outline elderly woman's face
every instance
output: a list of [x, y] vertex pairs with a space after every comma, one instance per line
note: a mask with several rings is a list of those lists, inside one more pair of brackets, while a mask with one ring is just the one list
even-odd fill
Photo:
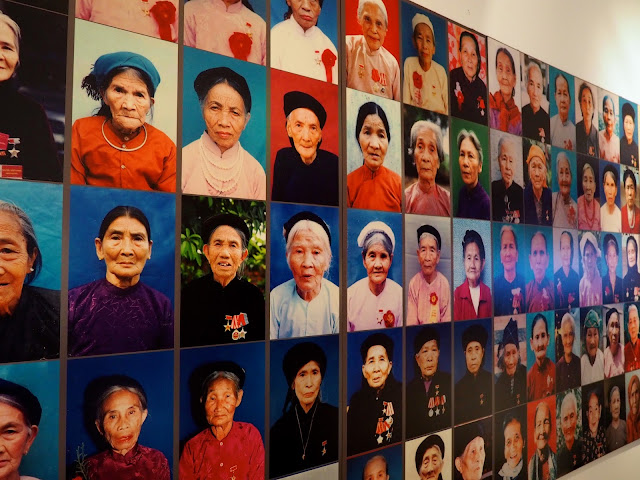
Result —
[[527, 87], [527, 91], [530, 101], [531, 107], [535, 113], [540, 109], [543, 92], [543, 80], [540, 69], [532, 65], [529, 69], [528, 75], [529, 77]]
[[594, 246], [590, 242], [585, 245], [582, 259], [583, 261], [584, 275], [590, 278], [593, 278], [596, 272], [597, 254]]
[[621, 406], [621, 401], [620, 394], [619, 390], [615, 390], [611, 395], [610, 402], [610, 410], [613, 420], [617, 420], [620, 418]]
[[633, 135], [635, 128], [635, 124], [634, 119], [629, 115], [624, 116], [623, 126], [625, 137], [626, 139], [629, 144], [633, 141]]
[[474, 188], [478, 182], [479, 175], [482, 171], [482, 165], [480, 162], [480, 155], [471, 138], [467, 137], [462, 140], [459, 150], [459, 164], [462, 180], [469, 189]]
[[313, 232], [309, 230], [299, 230], [295, 235], [291, 243], [288, 262], [292, 272], [298, 291], [303, 293], [312, 292], [316, 293], [320, 291], [323, 276], [329, 266], [329, 252], [326, 252], [324, 244], [320, 238]]
[[384, 162], [389, 143], [388, 136], [384, 123], [380, 117], [374, 113], [366, 117], [364, 121], [358, 137], [359, 143], [364, 159], [364, 164], [372, 171], [377, 171]]
[[538, 232], [531, 240], [529, 258], [530, 262], [530, 266], [534, 274], [535, 280], [539, 283], [541, 282], [545, 275], [546, 270], [549, 264], [549, 256], [547, 251], [546, 240], [542, 233]]
[[464, 252], [464, 264], [466, 277], [471, 287], [475, 287], [479, 284], [481, 275], [484, 267], [485, 261], [481, 256], [479, 246], [474, 242], [466, 245]]
[[515, 174], [516, 148], [515, 142], [510, 140], [506, 140], [501, 143], [498, 159], [500, 171], [503, 181], [506, 187], [511, 186]]
[[432, 378], [435, 374], [438, 368], [440, 350], [436, 340], [429, 340], [423, 344], [419, 352], [415, 356], [416, 363], [420, 369], [422, 378]]
[[320, 4], [318, 0], [287, 0], [287, 4], [292, 10], [292, 15], [295, 20], [300, 26], [305, 31], [316, 25], [321, 9]]
[[302, 407], [307, 411], [308, 411], [315, 401], [319, 393], [322, 380], [321, 369], [316, 361], [310, 361], [301, 368], [294, 379], [292, 387]]
[[612, 175], [608, 174], [604, 176], [604, 183], [603, 187], [605, 195], [606, 202], [609, 206], [613, 206], [615, 203], [617, 192], [617, 183], [612, 177]]
[[478, 64], [480, 60], [477, 53], [475, 41], [469, 36], [466, 35], [462, 37], [459, 51], [460, 55], [460, 61], [465, 75], [469, 81], [472, 81], [477, 74], [478, 70]]
[[287, 135], [293, 139], [294, 147], [302, 159], [306, 163], [310, 163], [316, 158], [318, 145], [322, 138], [322, 132], [318, 118], [314, 112], [305, 108], [297, 108], [290, 113], [286, 125]]
[[416, 24], [413, 37], [413, 43], [418, 53], [419, 59], [424, 62], [430, 63], [436, 49], [432, 30], [427, 24], [423, 23]]
[[366, 3], [363, 7], [361, 15], [358, 20], [358, 21], [362, 28], [364, 38], [369, 48], [372, 52], [377, 50], [382, 47], [387, 34], [388, 28], [384, 13], [382, 11], [379, 6], [372, 3]]
[[597, 431], [601, 413], [601, 408], [599, 400], [596, 394], [592, 394], [589, 399], [588, 406], [588, 414], [587, 412], [589, 430], [594, 436]]
[[371, 388], [379, 389], [383, 388], [390, 373], [392, 368], [392, 363], [389, 359], [386, 349], [380, 345], [374, 345], [368, 350], [364, 365], [362, 367], [363, 376]]
[[209, 243], [205, 244], [203, 248], [203, 252], [209, 263], [213, 274], [214, 280], [223, 285], [227, 285], [236, 276], [238, 269], [242, 263], [247, 257], [248, 251], [243, 248], [242, 241], [237, 231], [233, 228], [227, 225], [222, 225], [215, 229], [210, 238]]
[[534, 191], [540, 191], [543, 189], [546, 176], [547, 172], [546, 164], [544, 160], [538, 156], [535, 156], [530, 159], [528, 167], [529, 177], [533, 187]]
[[565, 157], [561, 157], [557, 163], [557, 169], [559, 190], [560, 194], [564, 197], [569, 197], [571, 190], [572, 175], [570, 167], [569, 162]]
[[17, 218], [12, 214], [5, 212], [0, 212], [0, 315], [7, 315], [13, 313], [20, 299], [25, 279], [33, 265], [36, 258], [37, 251], [30, 256], [27, 252], [27, 243]]
[[570, 355], [572, 352], [574, 340], [575, 336], [574, 331], [570, 324], [568, 322], [561, 325], [560, 333], [563, 350], [564, 355]]
[[5, 403], [0, 403], [0, 478], [5, 479], [16, 479], [20, 478], [18, 471], [22, 458], [29, 450], [36, 436], [38, 430], [37, 426], [28, 427], [23, 414], [20, 410]]
[[110, 109], [112, 118], [111, 123], [116, 130], [124, 134], [130, 133], [138, 129], [145, 123], [147, 114], [148, 114], [153, 103], [145, 83], [131, 71], [125, 71], [114, 76], [103, 95], [103, 101]]
[[556, 80], [556, 84], [555, 99], [558, 110], [559, 117], [565, 121], [568, 117], [570, 102], [571, 98], [570, 97], [569, 87], [567, 81], [562, 77], [558, 77]]
[[443, 466], [443, 461], [442, 454], [439, 448], [435, 445], [428, 448], [425, 452], [418, 472], [421, 480], [437, 480], [442, 472]]
[[500, 259], [505, 271], [514, 271], [516, 267], [518, 259], [518, 253], [516, 241], [513, 232], [509, 230], [505, 230], [501, 237]]
[[127, 390], [120, 390], [111, 394], [104, 402], [102, 406], [102, 416], [101, 421], [96, 421], [96, 426], [105, 439], [110, 445], [114, 452], [123, 455], [130, 451], [136, 445], [143, 424], [147, 416], [148, 410], [143, 410], [139, 396]]
[[637, 257], [636, 245], [634, 241], [631, 241], [627, 242], [627, 259], [628, 265], [629, 267], [633, 267], [636, 265]]
[[233, 420], [236, 408], [240, 405], [243, 395], [243, 391], [239, 390], [236, 394], [235, 385], [229, 378], [219, 377], [212, 382], [208, 388], [204, 404], [205, 413], [208, 424], [214, 427], [227, 427]]
[[609, 97], [608, 99], [604, 102], [603, 109], [603, 117], [605, 125], [605, 129], [608, 134], [612, 135], [615, 121], [615, 113], [612, 101]]
[[560, 245], [560, 256], [563, 268], [570, 268], [572, 259], [572, 247], [571, 238], [568, 233], [561, 234], [559, 245]]
[[633, 414], [637, 416], [640, 402], [640, 383], [631, 381], [630, 383], [629, 398], [630, 409]]
[[584, 170], [582, 179], [583, 191], [586, 201], [589, 202], [593, 201], [596, 187], [595, 179], [593, 170], [590, 167]]
[[629, 308], [628, 312], [628, 327], [629, 335], [631, 340], [637, 340], [640, 327], [640, 319], [636, 308]]
[[615, 273], [617, 267], [618, 261], [618, 255], [616, 247], [613, 243], [609, 243], [606, 250], [606, 254], [605, 258], [608, 269], [610, 273]]
[[413, 158], [419, 178], [426, 181], [431, 185], [434, 181], [440, 165], [437, 144], [437, 134], [428, 128], [423, 128], [418, 132], [414, 149]]
[[580, 105], [583, 118], [589, 121], [591, 120], [594, 111], [593, 98], [592, 94], [589, 88], [584, 88], [580, 100]]
[[586, 329], [585, 339], [586, 349], [588, 354], [591, 358], [595, 358], [597, 354], [599, 347], [599, 336], [600, 334], [598, 328], [594, 327], [590, 327]]
[[609, 320], [607, 332], [610, 344], [610, 348], [612, 351], [617, 353], [617, 350], [620, 344], [620, 326], [621, 328], [619, 317], [617, 313], [612, 313]]
[[482, 476], [486, 454], [485, 449], [485, 443], [483, 437], [477, 436], [467, 445], [461, 457], [456, 458], [455, 463], [456, 467], [461, 474], [464, 480], [480, 480]]
[[376, 243], [369, 248], [364, 257], [363, 263], [369, 278], [369, 282], [378, 285], [386, 281], [392, 261], [393, 255], [389, 253], [381, 243]]
[[631, 177], [627, 177], [624, 183], [626, 203], [629, 208], [635, 208], [636, 187]]
[[577, 414], [575, 406], [572, 401], [567, 401], [562, 403], [561, 408], [561, 414], [560, 419], [562, 432], [566, 442], [572, 444], [575, 438], [575, 435], [577, 423]]
[[0, 21], [0, 83], [9, 80], [13, 75], [19, 60], [17, 46], [17, 42], [14, 34], [10, 27], [5, 23]]
[[516, 371], [517, 367], [519, 363], [519, 354], [518, 347], [512, 343], [510, 343], [505, 346], [503, 357], [505, 372], [509, 377], [513, 377]]
[[482, 346], [478, 341], [470, 341], [465, 350], [465, 358], [466, 366], [470, 374], [476, 375], [479, 371], [483, 363], [484, 351], [485, 350]]
[[514, 88], [516, 83], [516, 78], [515, 73], [512, 67], [511, 61], [507, 55], [501, 51], [496, 55], [496, 75], [503, 98], [507, 100], [512, 97]]
[[551, 416], [549, 408], [544, 402], [537, 410], [534, 419], [534, 438], [537, 449], [541, 451], [548, 445], [549, 439], [551, 432]]
[[115, 285], [130, 286], [137, 283], [147, 261], [151, 255], [152, 242], [148, 237], [145, 226], [138, 219], [123, 216], [115, 219], [107, 229], [103, 239], [95, 238], [96, 253], [99, 260], [104, 260], [106, 264], [106, 277], [109, 282]]
[[210, 89], [203, 103], [202, 110], [203, 118], [206, 125], [207, 133], [211, 139], [220, 149], [222, 153], [234, 146], [238, 141], [250, 118], [250, 114], [246, 112], [243, 98], [233, 87], [223, 82], [216, 85]]
[[504, 434], [505, 441], [504, 450], [504, 456], [507, 463], [511, 468], [515, 468], [520, 462], [522, 458], [524, 443], [522, 435], [520, 422], [514, 419], [505, 427]]

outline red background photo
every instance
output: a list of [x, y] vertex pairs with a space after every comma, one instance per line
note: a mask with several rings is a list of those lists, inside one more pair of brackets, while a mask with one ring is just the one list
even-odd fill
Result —
[[[400, 45], [399, 25], [398, 21], [399, 17], [399, 1], [382, 1], [387, 9], [388, 21], [388, 31], [383, 46], [386, 49], [395, 57], [399, 64], [401, 69], [399, 49], [400, 51]], [[345, 11], [345, 29], [346, 35], [362, 35], [362, 28], [358, 22], [357, 13], [359, 0], [346, 0]], [[408, 19], [409, 25], [412, 19]]]
[[448, 22], [447, 28], [448, 38], [449, 70], [450, 72], [460, 66], [459, 59], [459, 41], [460, 35], [463, 31], [467, 31], [475, 36], [478, 42], [481, 58], [481, 67], [478, 76], [487, 85], [487, 42], [485, 37], [465, 28], [451, 22]]
[[528, 403], [527, 408], [527, 456], [525, 464], [526, 466], [536, 450], [535, 433], [535, 411], [538, 404], [542, 402], [546, 403], [550, 410], [551, 425], [548, 444], [557, 455], [556, 434], [556, 398], [554, 394], [541, 400]]

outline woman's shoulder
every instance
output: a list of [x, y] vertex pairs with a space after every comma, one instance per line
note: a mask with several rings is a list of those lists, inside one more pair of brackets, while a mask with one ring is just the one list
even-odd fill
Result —
[[76, 119], [73, 124], [72, 128], [80, 133], [90, 130], [94, 130], [97, 128], [101, 128], [106, 118], [102, 116], [97, 116], [93, 115], [95, 116], [90, 116]]
[[84, 297], [88, 296], [94, 293], [97, 288], [102, 287], [106, 280], [101, 278], [92, 282], [75, 287], [69, 290], [68, 296], [70, 305], [73, 301], [77, 301]]

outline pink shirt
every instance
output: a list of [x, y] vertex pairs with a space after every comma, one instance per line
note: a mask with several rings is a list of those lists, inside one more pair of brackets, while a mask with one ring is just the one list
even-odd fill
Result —
[[347, 72], [347, 87], [400, 101], [400, 71], [398, 61], [389, 51], [382, 47], [372, 53], [362, 35], [347, 35], [346, 40]]
[[436, 183], [430, 193], [423, 192], [420, 187], [418, 181], [405, 189], [405, 209], [406, 213], [440, 216], [451, 216], [451, 208], [450, 193]]
[[[427, 283], [422, 272], [419, 272], [410, 280], [408, 292], [406, 325], [413, 325], [450, 321], [450, 315], [449, 311], [450, 301], [450, 287], [449, 282], [440, 271], [436, 273], [436, 277], [432, 283]], [[431, 309], [435, 309], [434, 313]]]
[[577, 203], [578, 207], [578, 228], [584, 230], [590, 230], [599, 231], [601, 230], [600, 217], [600, 208], [598, 199], [594, 198], [590, 206], [587, 205], [584, 195], [581, 195], [578, 199]]

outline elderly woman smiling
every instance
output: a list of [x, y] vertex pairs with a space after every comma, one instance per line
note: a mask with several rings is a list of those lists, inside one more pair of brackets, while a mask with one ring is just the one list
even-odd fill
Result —
[[601, 131], [598, 132], [599, 153], [599, 157], [605, 160], [616, 163], [620, 163], [620, 139], [614, 131], [616, 120], [616, 112], [613, 100], [610, 95], [605, 95], [603, 99], [603, 117], [605, 128]]
[[152, 250], [151, 229], [148, 219], [141, 210], [132, 206], [117, 206], [107, 213], [101, 223], [95, 245], [97, 258], [106, 263], [106, 277], [69, 290], [69, 355], [76, 356], [116, 353], [167, 348], [173, 347], [173, 308], [170, 301], [165, 295], [141, 282], [141, 275]]
[[206, 129], [200, 138], [183, 148], [182, 189], [184, 193], [239, 198], [246, 198], [264, 200], [266, 196], [266, 178], [264, 170], [260, 163], [240, 145], [239, 139], [251, 116], [252, 97], [246, 79], [228, 67], [219, 67], [202, 71], [194, 80], [194, 88], [199, 100]]
[[395, 235], [388, 225], [380, 221], [375, 221], [367, 224], [358, 236], [357, 243], [362, 250], [362, 260], [368, 276], [356, 282], [347, 291], [347, 314], [349, 331], [372, 329], [384, 327], [394, 327], [402, 325], [402, 287], [387, 277], [393, 260], [393, 254], [395, 246]]
[[357, 117], [355, 135], [363, 156], [363, 165], [347, 175], [347, 186], [348, 206], [354, 208], [381, 210], [400, 212], [402, 197], [400, 176], [383, 165], [388, 149], [391, 138], [391, 134], [387, 117], [383, 109], [377, 104], [373, 102], [367, 102], [360, 107]]
[[32, 222], [24, 211], [11, 203], [0, 201], [0, 323], [2, 327], [0, 338], [0, 363], [43, 359], [57, 357], [59, 352], [59, 325], [60, 293], [56, 291], [30, 285], [41, 271], [43, 262]]
[[618, 172], [613, 166], [608, 165], [604, 168], [603, 179], [603, 186], [606, 202], [602, 205], [600, 210], [601, 226], [603, 231], [621, 232], [621, 213], [620, 208], [616, 205], [618, 186]]
[[86, 459], [85, 466], [88, 476], [92, 480], [105, 480], [117, 478], [134, 478], [146, 480], [169, 480], [171, 476], [167, 459], [160, 451], [138, 444], [142, 426], [148, 415], [148, 405], [146, 393], [138, 381], [123, 375], [117, 375], [100, 379], [104, 384], [96, 400], [95, 426], [108, 445], [108, 449]]
[[270, 306], [271, 320], [270, 335], [271, 339], [338, 333], [339, 325], [339, 287], [323, 277], [330, 267], [332, 258], [331, 245], [331, 235], [329, 227], [321, 217], [309, 211], [303, 211], [294, 215], [284, 224], [283, 231], [286, 248], [286, 259], [293, 276], [290, 280], [278, 286], [271, 291]]
[[90, 74], [82, 80], [82, 87], [92, 99], [102, 102], [96, 116], [77, 119], [72, 126], [71, 180], [73, 184], [102, 186], [144, 190], [175, 191], [176, 161], [176, 147], [173, 141], [162, 132], [145, 121], [151, 112], [156, 91], [160, 82], [160, 76], [154, 65], [144, 56], [129, 52], [117, 52], [103, 55], [97, 59]]

